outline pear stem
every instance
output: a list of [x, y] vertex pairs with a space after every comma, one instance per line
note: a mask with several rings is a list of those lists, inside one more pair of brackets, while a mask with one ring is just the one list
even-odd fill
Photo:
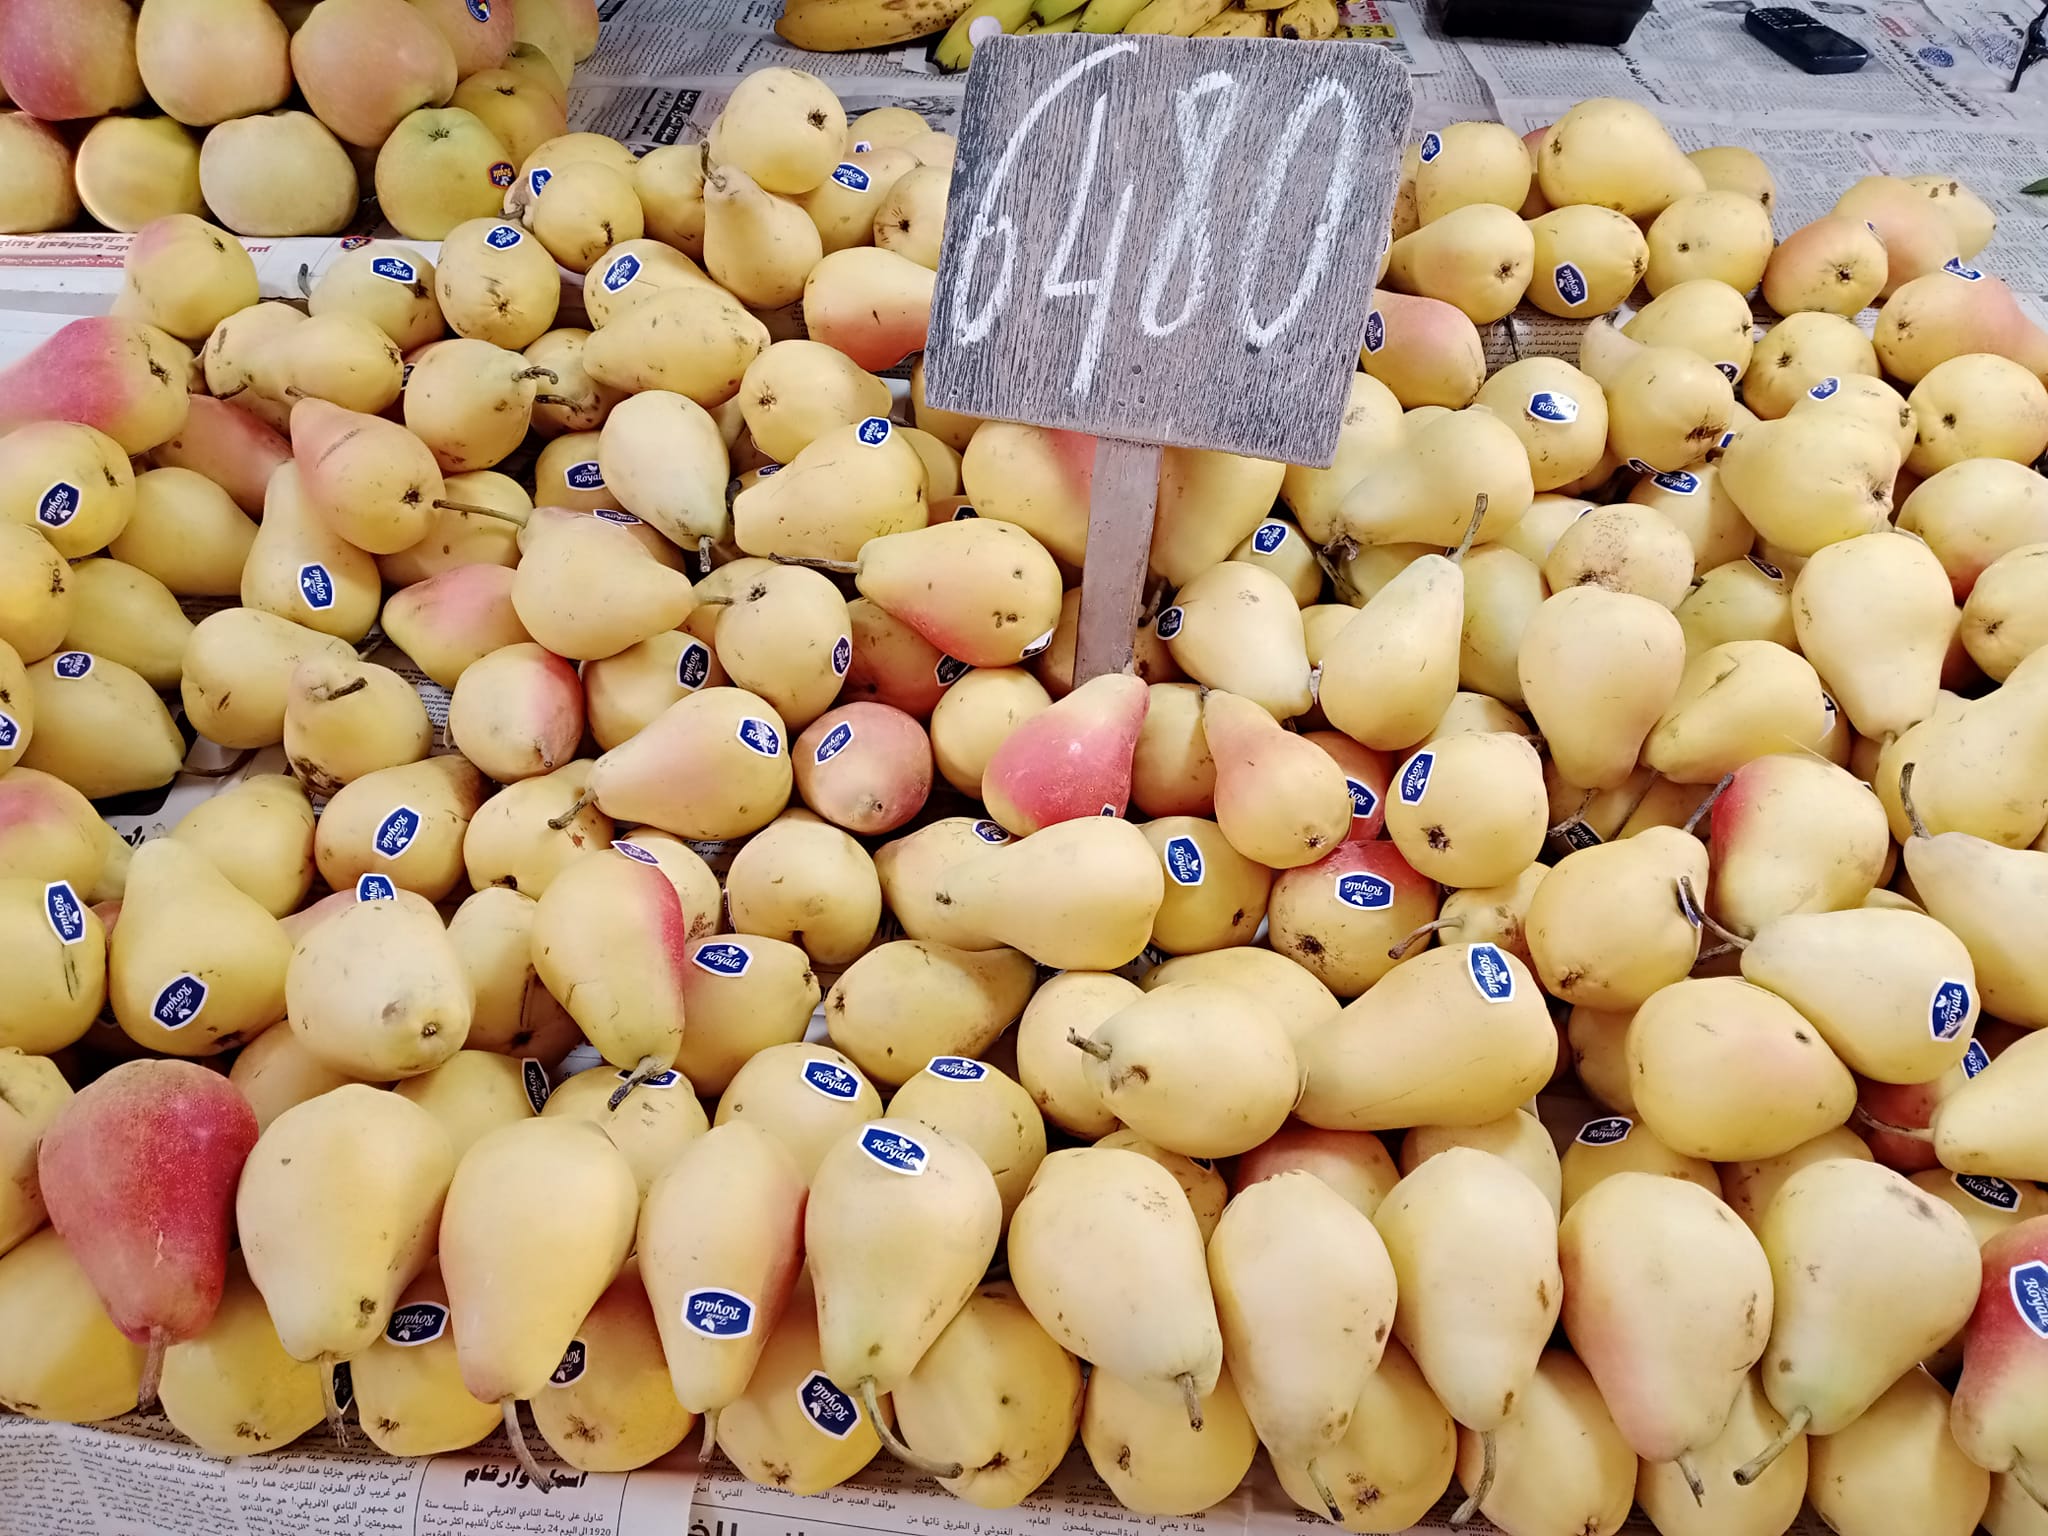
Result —
[[768, 557], [776, 563], [815, 569], [836, 574], [858, 575], [860, 569], [859, 562], [837, 561], [820, 558], [807, 558], [772, 555]]
[[336, 1360], [331, 1356], [322, 1354], [317, 1362], [320, 1371], [323, 1396], [325, 1419], [328, 1427], [341, 1445], [346, 1446], [348, 1441], [343, 1409], [338, 1398], [335, 1383]]
[[1107, 1062], [1112, 1058], [1113, 1053], [1110, 1047], [1080, 1034], [1078, 1031], [1070, 1029], [1067, 1036], [1068, 1043], [1082, 1050], [1098, 1061]]
[[696, 600], [696, 606], [730, 606], [734, 600], [729, 596], [712, 595], [700, 597]]
[[714, 543], [710, 535], [700, 535], [698, 542], [698, 553], [701, 572], [707, 576], [713, 568], [713, 555]]
[[1306, 1473], [1314, 1490], [1323, 1503], [1333, 1522], [1341, 1525], [1343, 1520], [1342, 1510], [1336, 1501], [1321, 1472], [1316, 1459], [1312, 1458], [1306, 1464]]
[[543, 379], [552, 384], [560, 384], [559, 376], [555, 370], [542, 366], [533, 366], [518, 372], [514, 377], [516, 382], [522, 382]]
[[1737, 1486], [1746, 1487], [1751, 1486], [1804, 1431], [1811, 1420], [1811, 1410], [1805, 1406], [1800, 1406], [1791, 1413], [1785, 1426], [1759, 1454], [1733, 1472], [1732, 1476]]
[[1713, 918], [1705, 909], [1705, 905], [1694, 888], [1690, 875], [1682, 875], [1677, 878], [1676, 885], [1683, 900], [1698, 917], [1701, 924], [1711, 933], [1725, 944], [1739, 950], [1745, 950], [1752, 941], [1733, 932]]
[[703, 1438], [699, 1455], [699, 1471], [708, 1470], [715, 1458], [717, 1447], [717, 1430], [719, 1410], [714, 1408], [706, 1411], [702, 1416], [703, 1430]]
[[899, 1460], [919, 1471], [942, 1481], [961, 1477], [965, 1469], [960, 1462], [943, 1463], [923, 1456], [907, 1446], [884, 1419], [878, 1408], [876, 1384], [873, 1377], [863, 1377], [859, 1385], [860, 1394], [876, 1433], [886, 1448]]
[[1175, 1379], [1180, 1389], [1190, 1426], [1195, 1432], [1204, 1428], [1204, 1418], [1201, 1405], [1201, 1399], [1194, 1376], [1188, 1372], [1182, 1372]]
[[1689, 1454], [1682, 1454], [1674, 1459], [1674, 1463], [1685, 1480], [1697, 1506], [1704, 1507], [1705, 1486]]
[[1460, 563], [1471, 547], [1486, 515], [1489, 499], [1487, 493], [1482, 492], [1475, 495], [1475, 507], [1461, 543], [1450, 553], [1449, 558], [1453, 564]]
[[1403, 959], [1430, 934], [1447, 928], [1462, 928], [1462, 918], [1444, 919], [1440, 918], [1419, 926], [1398, 943], [1387, 950], [1388, 957], [1397, 960]]
[[1734, 775], [1732, 772], [1723, 776], [1691, 815], [1682, 828], [1689, 835], [1694, 834], [1698, 825], [1711, 811], [1717, 801], [1732, 782]]
[[2008, 1473], [2018, 1485], [2038, 1506], [2048, 1510], [2048, 1493], [2036, 1479], [2024, 1456], [2015, 1455], [2013, 1464]]
[[500, 510], [479, 504], [456, 502], [444, 499], [437, 499], [432, 504], [434, 508], [487, 517], [497, 520], [512, 523], [516, 526], [524, 526], [519, 520]]
[[338, 688], [330, 688], [325, 685], [318, 685], [308, 690], [309, 695], [317, 702], [334, 702], [364, 690], [368, 685], [368, 678], [364, 674]]
[[578, 796], [561, 816], [550, 819], [547, 824], [550, 830], [559, 831], [565, 830], [573, 820], [593, 804], [593, 797], [586, 791]]
[[1546, 829], [1549, 836], [1562, 836], [1571, 826], [1581, 824], [1584, 813], [1595, 798], [1595, 791], [1587, 789], [1571, 814], [1561, 822]]
[[500, 1401], [504, 1426], [514, 1457], [534, 1487], [543, 1493], [551, 1492], [553, 1485], [552, 1477], [536, 1460], [525, 1439], [519, 1417], [517, 1400], [509, 1397]]
[[1477, 1485], [1450, 1518], [1453, 1526], [1462, 1526], [1473, 1518], [1490, 1492], [1495, 1477], [1497, 1456], [1494, 1432], [1485, 1430], [1481, 1435], [1483, 1457], [1481, 1473]]
[[161, 1327], [152, 1327], [139, 1384], [137, 1408], [146, 1410], [156, 1401], [167, 1344], [166, 1331]]
[[668, 1069], [659, 1057], [648, 1055], [641, 1058], [626, 1081], [610, 1096], [607, 1105], [608, 1111], [615, 1112], [631, 1093], [649, 1079]]
[[224, 766], [208, 769], [180, 768], [181, 776], [216, 779], [229, 777], [241, 771], [253, 757], [256, 749], [242, 749]]
[[1908, 820], [1913, 837], [1928, 838], [1930, 834], [1916, 807], [1911, 788], [1916, 764], [1910, 761], [1901, 765], [1898, 788], [1902, 808]]
[[1876, 1118], [1859, 1105], [1852, 1112], [1853, 1119], [1871, 1129], [1882, 1133], [1920, 1141], [1932, 1142], [1933, 1136], [1930, 1129], [1899, 1126]]

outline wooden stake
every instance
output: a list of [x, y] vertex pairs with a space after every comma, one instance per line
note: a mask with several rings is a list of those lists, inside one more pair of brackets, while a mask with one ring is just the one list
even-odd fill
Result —
[[1085, 561], [1074, 679], [1076, 685], [1100, 675], [1125, 671], [1131, 664], [1136, 621], [1142, 601], [1156, 506], [1161, 449], [1154, 445], [1104, 437], [1097, 442], [1091, 485], [1089, 534]]

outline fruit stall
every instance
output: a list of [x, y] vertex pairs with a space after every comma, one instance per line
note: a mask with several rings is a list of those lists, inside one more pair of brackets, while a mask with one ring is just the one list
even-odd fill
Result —
[[2048, 87], [2033, 10], [1993, 0], [1873, 0], [1811, 7], [1861, 66], [1806, 74], [1778, 23], [1684, 0], [1597, 17], [1604, 42], [1429, 0], [0, 0], [0, 1530], [0, 1536], [1198, 1532], [1493, 1530], [1508, 1536], [2048, 1536]]

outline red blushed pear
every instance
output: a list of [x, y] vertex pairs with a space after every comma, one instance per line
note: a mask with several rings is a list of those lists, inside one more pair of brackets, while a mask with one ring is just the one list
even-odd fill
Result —
[[165, 1349], [198, 1336], [211, 1322], [222, 1298], [238, 1180], [259, 1133], [255, 1112], [225, 1075], [179, 1060], [141, 1060], [120, 1065], [76, 1094], [42, 1136], [37, 1174], [50, 1217], [123, 1335], [148, 1349], [139, 1401], [152, 1402]]
[[1123, 815], [1130, 799], [1133, 761], [1137, 740], [1149, 706], [1149, 685], [1134, 676], [1115, 674], [1093, 678], [1010, 733], [996, 750], [982, 776], [982, 796], [991, 815], [1013, 834], [1027, 835], [1054, 823], [1090, 816]]
[[70, 322], [0, 374], [0, 434], [37, 421], [70, 421], [92, 426], [113, 438], [131, 455], [145, 453], [175, 436], [184, 426], [189, 408], [190, 358], [173, 338], [155, 327], [115, 316], [94, 316]]
[[1344, 773], [1353, 808], [1351, 829], [1344, 840], [1350, 842], [1375, 840], [1383, 837], [1385, 801], [1394, 766], [1393, 756], [1364, 746], [1336, 730], [1304, 732], [1304, 739], [1314, 743], [1335, 760]]
[[1960, 1449], [1982, 1468], [2011, 1475], [2038, 1505], [2048, 1506], [2048, 1217], [2034, 1217], [1993, 1237], [1981, 1250], [1983, 1275], [1977, 1304], [1964, 1334], [1964, 1366], [1951, 1404], [1951, 1430]]

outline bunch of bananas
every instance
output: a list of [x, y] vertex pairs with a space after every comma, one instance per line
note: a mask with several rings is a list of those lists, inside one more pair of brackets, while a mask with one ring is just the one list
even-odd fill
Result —
[[1342, 30], [1337, 0], [787, 0], [776, 30], [787, 42], [812, 51], [841, 51], [894, 44], [946, 30], [933, 55], [940, 68], [963, 71], [971, 61], [974, 45], [969, 33], [975, 22], [988, 17], [1011, 35], [1066, 32], [1129, 33], [1208, 37], [1332, 38]]

